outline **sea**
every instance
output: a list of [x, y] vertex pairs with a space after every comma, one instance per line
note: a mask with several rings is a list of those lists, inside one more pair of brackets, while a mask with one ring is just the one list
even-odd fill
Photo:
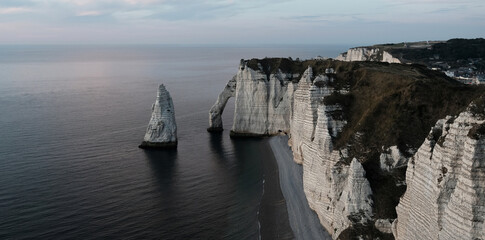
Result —
[[[223, 115], [225, 132], [218, 134], [207, 133], [208, 111], [227, 82], [237, 72], [240, 59], [272, 57], [287, 57], [307, 59], [319, 56], [334, 57], [351, 46], [341, 45], [256, 45], [250, 46], [216, 45], [0, 45], [0, 239], [253, 239], [259, 239], [261, 230], [258, 215], [264, 188], [277, 186], [264, 186], [263, 161], [273, 157], [267, 139], [230, 139], [229, 134], [234, 108], [234, 99], [230, 100]], [[162, 83], [166, 85], [174, 101], [179, 142], [177, 150], [144, 150], [137, 148], [142, 140], [151, 115], [151, 106], [156, 99], [157, 87]]]

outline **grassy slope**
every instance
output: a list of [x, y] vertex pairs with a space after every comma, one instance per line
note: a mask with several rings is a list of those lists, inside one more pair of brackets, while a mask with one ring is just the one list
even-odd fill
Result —
[[[468, 66], [466, 60], [470, 58], [478, 59], [479, 58], [483, 59], [474, 64], [478, 71], [485, 71], [485, 39], [481, 38], [476, 39], [451, 39], [445, 42], [429, 42], [433, 46], [429, 49], [426, 47], [417, 47], [403, 48], [402, 44], [398, 44], [378, 45], [374, 46], [384, 49], [405, 62], [410, 62], [428, 65], [433, 62], [439, 61], [448, 63], [452, 67]], [[436, 55], [439, 55], [439, 60], [429, 60]], [[411, 43], [407, 45], [414, 45]]]

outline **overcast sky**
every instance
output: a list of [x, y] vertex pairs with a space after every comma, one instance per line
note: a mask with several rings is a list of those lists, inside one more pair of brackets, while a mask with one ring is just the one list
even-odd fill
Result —
[[119, 0], [0, 0], [0, 43], [54, 43], [100, 43], [199, 44], [339, 44], [367, 44], [427, 40], [444, 40], [457, 37], [468, 38], [485, 37], [485, 0], [479, 0], [297, 0]]

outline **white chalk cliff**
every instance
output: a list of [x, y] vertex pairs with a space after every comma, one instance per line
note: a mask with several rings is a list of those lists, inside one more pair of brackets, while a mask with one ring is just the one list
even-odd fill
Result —
[[260, 70], [254, 70], [248, 67], [242, 62], [236, 75], [226, 86], [211, 109], [209, 115], [209, 130], [222, 130], [222, 124], [221, 115], [228, 99], [234, 95], [237, 100], [235, 103], [235, 110], [233, 126], [231, 132], [232, 135], [245, 136], [245, 135], [252, 136], [273, 135], [279, 132], [289, 132], [290, 126], [290, 118], [293, 96], [294, 87], [290, 79], [294, 76], [279, 71], [275, 74], [271, 74], [269, 77]]
[[177, 146], [177, 127], [176, 125], [174, 108], [172, 99], [169, 93], [163, 84], [161, 84], [158, 89], [156, 101], [152, 106], [152, 114], [142, 144], [138, 147], [143, 148], [169, 148]]
[[[336, 90], [327, 85], [333, 79], [325, 75], [318, 75], [312, 83], [313, 74], [312, 68], [308, 68], [303, 75], [294, 94], [294, 103], [289, 142], [293, 151], [295, 162], [303, 164], [303, 176], [304, 190], [308, 201], [311, 208], [316, 211], [322, 224], [333, 237], [338, 237], [340, 233], [355, 224], [367, 224], [372, 217], [372, 192], [368, 181], [365, 176], [365, 171], [357, 159], [353, 158], [350, 164], [345, 164], [344, 153], [333, 149], [332, 136], [336, 136], [345, 124], [344, 120], [333, 119], [332, 112], [340, 109], [339, 105], [323, 105], [323, 99], [336, 91], [342, 94], [347, 94], [347, 89]], [[315, 85], [321, 80], [324, 84]]]
[[222, 131], [223, 129], [222, 119], [221, 116], [227, 103], [229, 99], [230, 98], [235, 96], [236, 82], [236, 77], [233, 77], [227, 84], [222, 92], [220, 93], [216, 102], [212, 107], [209, 112], [209, 123], [210, 127], [207, 129], [209, 132], [213, 132]]
[[397, 207], [398, 218], [393, 224], [393, 231], [396, 239], [436, 240], [441, 239], [485, 239], [485, 233], [485, 137], [469, 135], [471, 128], [485, 124], [485, 119], [467, 111], [462, 113], [457, 117], [448, 117], [437, 122], [427, 138], [414, 156], [409, 160], [406, 176], [407, 190]]
[[[324, 97], [333, 93], [334, 89], [327, 86], [332, 80], [333, 69], [328, 69], [329, 76], [325, 74], [320, 75], [314, 78], [311, 66], [303, 73], [298, 83], [293, 83], [290, 78], [300, 78], [298, 74], [285, 73], [280, 70], [268, 75], [259, 69], [254, 70], [242, 62], [235, 77], [227, 86], [233, 86], [235, 78], [235, 103], [234, 124], [230, 134], [234, 136], [251, 136], [274, 135], [280, 133], [290, 133], [295, 162], [303, 163], [304, 175], [304, 190], [311, 207], [317, 212], [321, 222], [328, 231], [336, 237], [344, 230], [354, 224], [366, 224], [372, 218], [372, 193], [369, 183], [365, 177], [365, 171], [357, 159], [353, 159], [351, 163], [343, 164], [340, 151], [333, 151], [332, 147], [331, 136], [336, 136], [345, 123], [345, 121], [331, 119], [330, 113], [341, 108], [337, 105], [325, 106], [322, 101]], [[227, 101], [226, 97], [219, 97], [209, 113], [210, 128], [220, 127], [217, 114], [221, 113], [220, 107]], [[226, 87], [220, 96], [231, 96], [231, 87]], [[339, 90], [343, 95], [348, 91]]]
[[352, 48], [348, 50], [348, 51], [337, 56], [336, 60], [345, 61], [373, 61], [393, 63], [402, 63], [399, 59], [392, 56], [389, 52], [379, 49], [381, 48], [358, 47], [356, 48]]
[[[388, 207], [388, 203], [376, 203], [375, 198], [378, 192], [374, 192], [362, 156], [354, 155], [358, 146], [344, 145], [337, 148], [334, 142], [343, 131], [348, 123], [343, 114], [344, 106], [330, 99], [340, 99], [350, 95], [350, 86], [336, 80], [338, 68], [332, 68], [343, 64], [333, 61], [307, 63], [295, 62], [293, 67], [289, 67], [287, 62], [278, 63], [287, 69], [270, 69], [279, 66], [271, 62], [263, 66], [260, 62], [256, 64], [242, 61], [234, 78], [228, 83], [209, 113], [209, 129], [222, 129], [220, 115], [229, 97], [235, 96], [234, 123], [231, 130], [231, 136], [266, 136], [284, 133], [290, 135], [289, 142], [293, 152], [295, 162], [303, 165], [303, 187], [310, 207], [317, 213], [321, 223], [335, 240], [359, 237], [365, 239], [389, 239], [394, 234], [397, 239], [484, 239], [485, 193], [485, 137], [474, 139], [467, 136], [471, 127], [485, 122], [467, 111], [452, 121], [439, 121], [436, 128], [442, 131], [440, 140], [425, 140], [421, 147], [416, 151], [421, 142], [403, 152], [396, 146], [379, 146], [375, 162], [367, 163], [367, 167], [384, 176], [390, 176], [404, 170], [407, 164], [406, 181], [399, 179], [391, 183], [396, 189], [407, 185], [407, 190], [397, 209], [398, 217], [396, 221], [394, 209], [402, 192], [398, 195], [392, 209], [386, 209], [390, 213], [375, 212], [377, 204]], [[362, 65], [375, 69], [373, 63], [346, 63], [348, 68], [354, 70]], [[357, 131], [353, 134], [352, 139], [363, 138], [366, 133]], [[358, 71], [353, 75], [339, 75], [353, 78], [362, 74]], [[400, 65], [392, 66], [394, 70], [409, 67]], [[370, 82], [360, 81], [360, 86], [367, 86]], [[390, 197], [385, 193], [379, 192], [381, 198]], [[388, 78], [387, 69], [383, 75]], [[371, 87], [370, 96], [375, 93]]]

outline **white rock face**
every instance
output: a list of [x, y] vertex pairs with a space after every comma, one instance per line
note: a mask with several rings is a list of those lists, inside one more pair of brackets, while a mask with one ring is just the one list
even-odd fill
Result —
[[401, 61], [397, 58], [393, 57], [391, 54], [386, 51], [382, 51], [382, 60], [381, 60], [382, 62], [395, 63], [401, 63]]
[[[463, 112], [455, 119], [449, 117], [438, 122], [417, 152], [409, 161], [406, 175], [407, 189], [397, 208], [398, 219], [393, 222], [393, 233], [397, 239], [485, 239], [485, 227], [484, 223], [485, 209], [485, 138], [473, 139], [468, 136], [469, 131], [475, 124], [483, 124], [484, 120], [480, 119], [469, 112]], [[434, 136], [440, 136], [438, 141]]]
[[[333, 80], [330, 74], [334, 74], [335, 70], [327, 69], [325, 74], [314, 77], [312, 68], [308, 68], [301, 77], [299, 83], [294, 84], [290, 80], [293, 75], [279, 71], [268, 76], [261, 71], [252, 69], [242, 63], [235, 78], [236, 82], [234, 123], [231, 134], [240, 135], [273, 135], [281, 132], [290, 133], [289, 143], [292, 147], [295, 162], [303, 164], [303, 176], [304, 190], [311, 208], [316, 211], [322, 224], [336, 239], [341, 232], [354, 224], [366, 224], [372, 217], [372, 192], [364, 170], [360, 162], [355, 159], [345, 165], [341, 152], [333, 150], [332, 141], [346, 124], [346, 120], [336, 120], [331, 117], [333, 112], [341, 110], [340, 105], [323, 105], [323, 99], [332, 94], [335, 90], [327, 85]], [[211, 110], [211, 114], [220, 110], [212, 111], [222, 105], [219, 99]], [[340, 94], [347, 94], [349, 90], [341, 89]], [[229, 92], [223, 96], [230, 96]]]
[[391, 219], [379, 219], [375, 221], [375, 228], [384, 233], [392, 233], [392, 226], [393, 220]]
[[292, 111], [293, 89], [293, 83], [288, 80], [292, 76], [279, 71], [275, 74], [270, 74], [269, 77], [261, 71], [256, 71], [242, 64], [236, 76], [237, 83], [234, 120], [233, 122], [232, 133], [236, 135], [244, 135], [248, 134], [261, 135], [273, 135], [279, 132], [288, 132], [290, 128], [290, 115]]
[[221, 116], [228, 101], [230, 97], [234, 97], [235, 96], [236, 84], [236, 76], [235, 76], [228, 82], [223, 91], [223, 92], [220, 93], [216, 102], [211, 108], [209, 112], [209, 126], [208, 131], [223, 131], [222, 118]]
[[357, 47], [359, 48], [352, 48], [350, 49], [345, 53], [340, 54], [336, 59], [336, 60], [345, 61], [375, 61], [393, 63], [401, 63], [401, 61], [397, 58], [393, 57], [391, 54], [386, 51], [381, 50], [377, 48]]
[[[485, 122], [468, 112], [464, 112], [456, 119], [449, 117], [438, 122], [420, 148], [403, 154], [395, 145], [383, 150], [379, 158], [381, 170], [391, 172], [398, 167], [408, 166], [406, 176], [407, 190], [397, 208], [398, 218], [391, 223], [392, 219], [374, 219], [372, 191], [363, 166], [357, 159], [348, 159], [347, 149], [335, 150], [332, 141], [342, 130], [347, 122], [336, 114], [343, 109], [340, 105], [324, 105], [325, 98], [338, 91], [332, 87], [334, 69], [328, 69], [325, 74], [315, 76], [311, 67], [302, 74], [298, 83], [290, 81], [294, 76], [280, 71], [267, 75], [262, 71], [249, 68], [243, 62], [235, 78], [235, 89], [236, 105], [232, 133], [244, 135], [270, 135], [277, 134], [281, 131], [290, 134], [289, 143], [293, 152], [294, 161], [303, 165], [303, 186], [309, 205], [318, 215], [320, 221], [335, 240], [345, 230], [354, 226], [372, 226], [384, 233], [392, 233], [399, 239], [484, 239], [485, 197], [485, 139], [476, 140], [467, 136], [470, 129], [476, 124], [481, 124]], [[348, 89], [339, 88], [338, 93], [343, 95], [348, 94]], [[233, 96], [228, 89], [226, 96]], [[440, 140], [432, 138], [437, 136], [441, 136]], [[404, 155], [413, 157], [407, 159]]]
[[177, 128], [175, 120], [175, 114], [172, 99], [169, 93], [163, 84], [161, 84], [158, 89], [156, 101], [152, 106], [152, 115], [149, 123], [147, 129], [144, 139], [143, 143], [138, 147], [143, 148], [156, 148], [177, 147]]
[[[311, 81], [313, 73], [310, 67], [304, 74], [294, 95], [294, 103], [290, 134], [290, 144], [292, 148], [295, 162], [303, 164], [303, 175], [304, 191], [310, 206], [317, 213], [322, 224], [333, 237], [337, 238], [341, 232], [356, 223], [365, 224], [372, 218], [372, 192], [368, 181], [365, 176], [365, 171], [360, 163], [356, 159], [352, 160], [350, 166], [344, 163], [341, 152], [333, 150], [332, 141], [332, 136], [336, 136], [342, 129], [346, 122], [342, 120], [336, 120], [331, 117], [331, 113], [336, 110], [341, 110], [339, 105], [324, 105], [322, 100], [334, 92], [333, 88], [325, 86], [317, 88]], [[341, 90], [341, 94], [346, 94], [346, 90]]]
[[231, 131], [231, 135], [236, 136], [240, 135], [244, 136], [249, 135], [274, 135], [283, 132], [289, 132], [290, 126], [290, 118], [292, 111], [293, 94], [295, 87], [290, 79], [295, 76], [279, 71], [268, 76], [259, 70], [254, 70], [248, 67], [242, 62], [237, 73], [234, 77], [227, 85], [210, 111], [209, 116], [209, 122], [210, 126], [208, 130], [217, 129], [222, 130], [222, 124], [221, 115], [227, 101], [232, 96], [236, 96], [235, 106], [234, 123]]
[[407, 159], [400, 151], [397, 147], [398, 146], [391, 146], [391, 147], [385, 150], [380, 156], [380, 166], [382, 170], [389, 172], [393, 169], [399, 167], [405, 166], [407, 163]]

